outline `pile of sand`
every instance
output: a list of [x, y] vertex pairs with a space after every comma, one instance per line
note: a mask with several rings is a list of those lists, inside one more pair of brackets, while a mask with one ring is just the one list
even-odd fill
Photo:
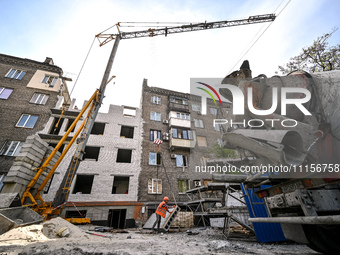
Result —
[[[88, 235], [82, 230], [76, 226], [63, 219], [59, 217], [42, 223], [39, 225], [32, 225], [24, 227], [15, 228], [7, 232], [0, 236], [0, 245], [4, 245], [17, 244], [21, 245], [33, 242], [38, 242], [51, 241], [51, 239], [69, 238], [76, 239], [81, 239], [88, 238]], [[62, 237], [57, 234], [62, 228], [69, 234]]]

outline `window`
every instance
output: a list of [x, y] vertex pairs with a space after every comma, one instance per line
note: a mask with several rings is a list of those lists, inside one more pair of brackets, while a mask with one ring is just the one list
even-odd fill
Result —
[[87, 210], [69, 210], [71, 211], [66, 211], [65, 218], [86, 218]]
[[85, 148], [85, 152], [83, 158], [84, 160], [91, 161], [98, 161], [100, 149], [100, 147], [86, 146]]
[[15, 69], [11, 69], [7, 74], [5, 77], [10, 78], [21, 80], [24, 76], [26, 73], [26, 71], [19, 70]]
[[2, 187], [4, 186], [4, 182], [3, 184], [6, 175], [2, 174], [0, 174], [0, 193], [2, 189]]
[[25, 114], [23, 114], [16, 125], [16, 127], [17, 127], [33, 128], [34, 127], [37, 120], [38, 120], [38, 116], [31, 115]]
[[[76, 119], [68, 119], [67, 125], [65, 129], [65, 132], [68, 131], [68, 130], [71, 126], [75, 120]], [[73, 132], [74, 132], [75, 128], [75, 125], [74, 128], [70, 131]]]
[[201, 112], [201, 108], [199, 104], [193, 104], [191, 105], [192, 107], [192, 111], [197, 112]]
[[187, 157], [183, 155], [176, 155], [176, 166], [179, 167], [186, 167], [188, 166]]
[[43, 78], [42, 83], [50, 85], [48, 86], [50, 87], [54, 87], [55, 84], [58, 78], [56, 77], [51, 76], [47, 75], [45, 75], [44, 80]]
[[30, 103], [39, 104], [45, 105], [49, 97], [49, 96], [45, 94], [35, 93], [34, 94], [31, 100], [30, 99]]
[[8, 99], [11, 94], [13, 90], [14, 89], [9, 89], [1, 87], [0, 88], [0, 99]]
[[204, 128], [204, 125], [203, 120], [199, 119], [194, 119], [195, 127], [202, 128]]
[[210, 113], [213, 115], [217, 115], [217, 108], [210, 108]]
[[2, 148], [0, 152], [0, 155], [13, 156], [17, 156], [19, 154], [20, 150], [24, 143], [25, 142], [15, 141], [7, 141]]
[[161, 155], [162, 154], [158, 153], [149, 152], [149, 165], [161, 165]]
[[104, 133], [105, 127], [105, 123], [101, 123], [95, 122], [93, 126], [90, 134], [99, 135], [103, 135]]
[[156, 96], [152, 96], [151, 99], [151, 103], [160, 105], [161, 103], [161, 98]]
[[[66, 144], [62, 144], [58, 150], [61, 154], [62, 153], [64, 149], [65, 145]], [[57, 146], [57, 143], [49, 143], [49, 147], [50, 146], [54, 148]]]
[[91, 194], [92, 187], [94, 178], [94, 175], [84, 175], [78, 174], [76, 178], [75, 186], [73, 192], [73, 194]]
[[136, 109], [134, 108], [128, 107], [124, 107], [123, 112], [123, 116], [128, 117], [135, 117], [136, 115]]
[[193, 138], [192, 130], [187, 130], [183, 129], [173, 128], [172, 130], [172, 134], [173, 138], [183, 139], [187, 139], [192, 140]]
[[214, 128], [216, 131], [220, 131], [221, 129], [221, 124], [219, 124], [215, 123]]
[[178, 189], [179, 193], [183, 193], [188, 190], [189, 190], [189, 181], [187, 180], [178, 180]]
[[162, 194], [162, 180], [160, 179], [149, 179], [148, 182], [148, 194]]
[[206, 137], [201, 136], [197, 136], [197, 143], [199, 147], [207, 147], [207, 142]]
[[129, 188], [129, 176], [114, 176], [114, 180], [112, 190], [112, 194], [128, 194]]
[[183, 119], [190, 120], [190, 114], [184, 113], [177, 113], [177, 118]]
[[159, 130], [150, 130], [150, 141], [154, 141], [158, 139], [161, 139], [161, 131]]
[[117, 157], [116, 162], [123, 163], [131, 163], [132, 150], [130, 149], [118, 149]]
[[64, 118], [55, 117], [53, 121], [53, 123], [51, 127], [51, 129], [49, 133], [49, 134], [58, 135], [62, 126], [64, 119]]
[[206, 157], [202, 157], [201, 156], [200, 161], [201, 166], [207, 166], [207, 160], [208, 160], [210, 159]]
[[150, 119], [156, 121], [161, 121], [161, 113], [154, 112], [150, 112]]
[[170, 102], [173, 103], [185, 105], [188, 105], [188, 100], [185, 98], [178, 97], [172, 96], [170, 96]]
[[132, 139], [134, 134], [134, 127], [126, 126], [121, 126], [120, 138], [121, 137], [128, 138]]

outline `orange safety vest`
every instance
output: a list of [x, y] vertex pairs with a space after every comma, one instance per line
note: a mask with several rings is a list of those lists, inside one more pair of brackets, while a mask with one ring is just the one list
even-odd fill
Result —
[[167, 209], [164, 208], [163, 205], [166, 204], [164, 201], [160, 203], [156, 211], [156, 214], [160, 215], [161, 217], [165, 218]]

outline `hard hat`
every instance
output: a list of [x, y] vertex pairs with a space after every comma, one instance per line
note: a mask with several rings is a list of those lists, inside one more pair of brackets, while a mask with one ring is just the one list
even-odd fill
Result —
[[168, 197], [164, 197], [164, 199], [162, 200], [169, 201], [169, 198]]

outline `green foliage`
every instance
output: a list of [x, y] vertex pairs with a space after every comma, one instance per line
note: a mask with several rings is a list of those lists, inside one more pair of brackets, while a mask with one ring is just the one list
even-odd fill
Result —
[[218, 143], [216, 143], [210, 148], [209, 152], [213, 154], [217, 158], [236, 158], [238, 154], [237, 153], [235, 150], [222, 148]]
[[337, 28], [335, 28], [329, 33], [327, 33], [318, 38], [314, 41], [313, 45], [302, 49], [302, 53], [297, 56], [290, 58], [290, 60], [284, 67], [279, 65], [279, 69], [283, 74], [287, 74], [295, 70], [303, 70], [309, 72], [318, 72], [336, 70], [340, 70], [340, 45], [338, 44], [334, 46], [329, 46], [327, 40], [331, 37], [333, 33], [337, 31]]

